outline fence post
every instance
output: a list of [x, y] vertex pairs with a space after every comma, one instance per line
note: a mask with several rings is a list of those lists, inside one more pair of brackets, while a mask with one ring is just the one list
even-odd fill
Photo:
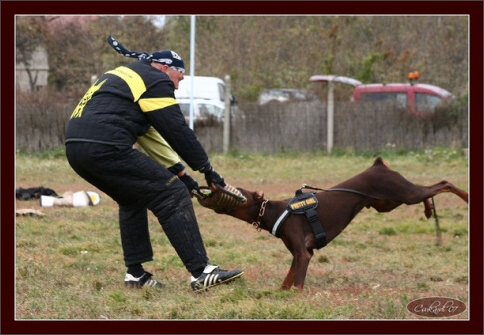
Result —
[[355, 79], [342, 76], [328, 75], [315, 75], [310, 77], [310, 81], [315, 82], [321, 81], [328, 82], [328, 101], [327, 132], [327, 149], [328, 153], [331, 153], [333, 145], [333, 136], [334, 104], [334, 96], [333, 92], [334, 88], [334, 83], [337, 82], [347, 84], [354, 86], [361, 85], [361, 82]]
[[334, 84], [333, 80], [329, 80], [331, 81], [328, 81], [328, 95], [327, 128], [327, 152], [330, 154], [332, 150], [333, 145], [334, 125]]
[[225, 98], [224, 96], [225, 104], [224, 118], [223, 137], [223, 152], [225, 155], [228, 151], [230, 143], [229, 144], [230, 138], [230, 120], [231, 104], [230, 100], [231, 94], [230, 76], [226, 75], [224, 79], [225, 79]]

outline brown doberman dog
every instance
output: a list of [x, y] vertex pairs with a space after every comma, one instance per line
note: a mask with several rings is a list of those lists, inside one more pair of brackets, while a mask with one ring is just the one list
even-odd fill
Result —
[[[244, 203], [232, 208], [212, 208], [216, 213], [228, 215], [252, 224], [259, 228], [270, 232], [281, 239], [293, 256], [292, 264], [280, 288], [288, 290], [293, 286], [299, 290], [303, 289], [309, 263], [313, 255], [313, 250], [318, 249], [330, 242], [343, 231], [356, 215], [365, 207], [372, 207], [379, 212], [389, 212], [402, 204], [411, 205], [423, 202], [425, 215], [428, 219], [432, 214], [433, 207], [430, 200], [433, 196], [445, 192], [452, 192], [468, 203], [468, 193], [456, 187], [447, 181], [443, 181], [431, 186], [423, 186], [411, 183], [400, 174], [390, 169], [388, 164], [379, 156], [372, 166], [361, 173], [323, 192], [303, 192], [303, 197], [309, 193], [309, 197], [298, 198], [276, 201], [265, 200], [262, 191], [251, 192], [241, 188], [237, 188], [246, 199]], [[313, 216], [294, 214], [291, 210], [307, 207], [308, 203]], [[316, 222], [319, 229], [308, 223]]]

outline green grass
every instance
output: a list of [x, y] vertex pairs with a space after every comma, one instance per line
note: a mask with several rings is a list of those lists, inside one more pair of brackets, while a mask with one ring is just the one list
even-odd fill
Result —
[[[292, 262], [290, 254], [281, 241], [264, 231], [259, 232], [250, 225], [229, 217], [218, 215], [193, 201], [209, 257], [224, 268], [242, 268], [246, 273], [239, 279], [201, 294], [194, 294], [189, 287], [189, 275], [178, 258], [154, 216], [150, 212], [149, 221], [155, 260], [145, 264], [146, 269], [168, 284], [163, 290], [130, 290], [123, 287], [124, 269], [117, 219], [117, 205], [101, 191], [102, 200], [98, 206], [83, 208], [40, 208], [38, 201], [17, 201], [17, 208], [41, 209], [45, 217], [26, 216], [17, 218], [15, 223], [16, 271], [15, 313], [17, 319], [178, 319], [182, 320], [243, 319], [419, 319], [405, 309], [406, 303], [419, 298], [433, 296], [453, 297], [468, 304], [469, 280], [468, 206], [454, 195], [445, 193], [435, 197], [443, 238], [442, 245], [436, 244], [435, 221], [424, 217], [422, 205], [401, 206], [389, 213], [378, 213], [371, 209], [364, 209], [334, 241], [324, 248], [316, 251], [310, 263], [303, 292], [278, 290]], [[268, 199], [290, 198], [303, 183], [325, 189], [370, 167], [376, 155], [381, 155], [396, 170], [415, 183], [427, 185], [446, 179], [463, 189], [468, 190], [468, 161], [455, 151], [438, 148], [424, 152], [343, 153], [287, 153], [268, 155], [233, 152], [227, 155], [211, 155], [212, 163], [229, 184], [252, 190], [262, 189]], [[16, 159], [16, 187], [46, 186], [59, 192], [95, 189], [77, 176], [68, 165], [61, 149], [36, 155], [18, 153]], [[451, 318], [468, 319], [467, 311]], [[203, 185], [202, 175], [191, 173]]]

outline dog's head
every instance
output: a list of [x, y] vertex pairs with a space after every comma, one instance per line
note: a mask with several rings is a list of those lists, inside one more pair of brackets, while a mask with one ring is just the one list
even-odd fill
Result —
[[232, 191], [237, 195], [238, 200], [241, 197], [245, 198], [245, 201], [231, 200], [229, 194], [225, 193], [221, 190], [216, 189], [211, 191], [211, 192], [206, 198], [197, 198], [200, 204], [205, 207], [213, 210], [219, 214], [225, 214], [250, 223], [254, 221], [253, 215], [258, 213], [262, 202], [265, 200], [263, 191], [258, 191], [252, 192], [239, 187]]
[[216, 211], [216, 213], [229, 215], [238, 219], [251, 223], [255, 221], [259, 213], [261, 206], [262, 202], [265, 201], [264, 196], [264, 192], [259, 190], [260, 191], [249, 191], [242, 188], [237, 188], [242, 195], [248, 200], [244, 203], [239, 206], [235, 207], [230, 210], [224, 210]]

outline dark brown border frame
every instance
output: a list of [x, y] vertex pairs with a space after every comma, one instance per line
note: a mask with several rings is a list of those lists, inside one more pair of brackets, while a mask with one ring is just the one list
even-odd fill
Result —
[[[182, 334], [227, 333], [294, 334], [298, 333], [317, 334], [321, 333], [396, 334], [483, 334], [483, 221], [482, 204], [483, 166], [482, 162], [483, 144], [483, 5], [482, 1], [299, 1], [155, 1], [93, 1], [86, 7], [86, 1], [1, 1], [1, 159], [1, 193], [2, 197], [1, 226], [1, 334], [144, 334], [165, 333]], [[408, 321], [379, 320], [375, 321], [329, 320], [305, 321], [260, 321], [211, 320], [203, 321], [172, 321], [168, 320], [146, 321], [22, 321], [14, 320], [15, 301], [14, 297], [15, 251], [15, 204], [13, 193], [15, 187], [14, 90], [14, 17], [19, 14], [114, 14], [128, 14], [200, 15], [205, 14], [262, 14], [315, 15], [319, 14], [334, 15], [341, 14], [367, 15], [379, 14], [416, 15], [420, 14], [455, 15], [470, 15], [470, 102], [470, 164], [471, 192], [470, 221], [472, 233], [470, 237], [470, 267], [472, 274], [470, 307], [470, 320]], [[158, 13], [150, 12], [156, 8]]]

